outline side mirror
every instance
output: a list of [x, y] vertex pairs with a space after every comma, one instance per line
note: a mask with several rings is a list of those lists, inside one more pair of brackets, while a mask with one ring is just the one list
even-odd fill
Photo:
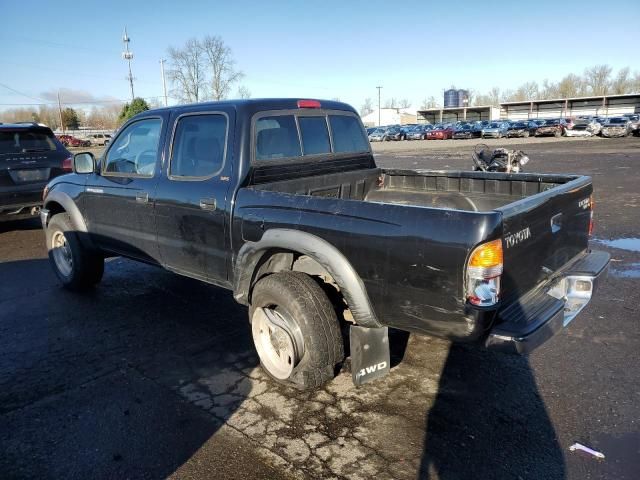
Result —
[[73, 162], [73, 168], [75, 173], [80, 174], [87, 174], [94, 173], [96, 168], [96, 163], [95, 158], [93, 154], [89, 152], [82, 152], [74, 155]]

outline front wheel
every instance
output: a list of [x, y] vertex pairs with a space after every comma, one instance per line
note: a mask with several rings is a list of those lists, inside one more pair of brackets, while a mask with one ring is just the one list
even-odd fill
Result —
[[276, 381], [303, 389], [316, 389], [334, 378], [337, 365], [344, 360], [344, 348], [339, 323], [333, 306], [320, 286], [308, 275], [298, 272], [280, 272], [261, 279], [253, 289], [250, 311], [253, 340], [263, 369]]
[[104, 256], [91, 251], [82, 245], [67, 213], [60, 213], [52, 217], [46, 229], [46, 243], [50, 262], [56, 275], [61, 282], [64, 288], [74, 291], [86, 290], [99, 283], [102, 278], [104, 270]]

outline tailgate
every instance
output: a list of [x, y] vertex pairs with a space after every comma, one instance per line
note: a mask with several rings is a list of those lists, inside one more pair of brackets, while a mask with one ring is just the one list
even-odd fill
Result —
[[547, 190], [498, 209], [503, 215], [504, 273], [502, 279], [502, 297], [505, 304], [509, 304], [512, 298], [522, 296], [587, 249], [591, 214], [591, 201], [592, 185], [590, 177], [583, 176], [562, 185], [547, 184]]

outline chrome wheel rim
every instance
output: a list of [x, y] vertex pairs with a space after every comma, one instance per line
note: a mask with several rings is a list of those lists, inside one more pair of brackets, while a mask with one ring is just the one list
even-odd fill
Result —
[[256, 308], [252, 318], [252, 333], [255, 346], [261, 361], [266, 370], [277, 379], [284, 380], [289, 378], [303, 354], [304, 345], [301, 331], [296, 323], [286, 315], [271, 308]]
[[73, 260], [70, 246], [69, 245], [63, 232], [61, 231], [56, 231], [52, 237], [52, 253], [55, 264], [60, 273], [66, 277], [70, 277], [73, 267]]

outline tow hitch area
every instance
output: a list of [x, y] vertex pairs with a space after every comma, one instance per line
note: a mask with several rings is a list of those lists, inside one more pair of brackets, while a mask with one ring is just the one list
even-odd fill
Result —
[[350, 344], [352, 376], [353, 382], [356, 386], [363, 384], [382, 377], [389, 373], [390, 369], [390, 351], [387, 327], [375, 328], [368, 328], [356, 326], [350, 326]]
[[499, 322], [493, 329], [486, 340], [485, 345], [490, 349], [523, 354], [528, 353], [543, 343], [569, 324], [584, 308], [589, 302], [599, 283], [606, 277], [610, 256], [607, 252], [595, 251], [588, 254], [576, 264], [572, 266], [554, 283], [549, 286], [548, 290], [541, 291], [521, 302], [516, 302], [499, 312]]

